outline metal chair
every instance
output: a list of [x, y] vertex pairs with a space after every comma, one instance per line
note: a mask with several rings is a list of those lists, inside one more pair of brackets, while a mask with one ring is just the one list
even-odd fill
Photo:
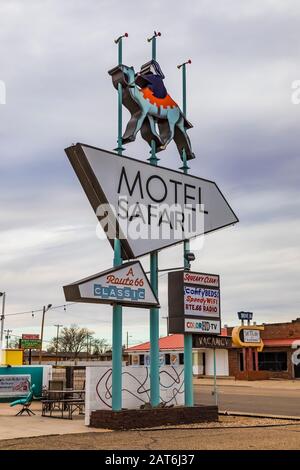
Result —
[[16, 400], [11, 403], [10, 404], [11, 407], [18, 405], [22, 405], [22, 409], [16, 414], [16, 416], [20, 416], [25, 412], [27, 412], [28, 416], [35, 415], [35, 413], [29, 408], [31, 405], [33, 399], [34, 393], [35, 384], [32, 384], [32, 385], [28, 394], [26, 397]]

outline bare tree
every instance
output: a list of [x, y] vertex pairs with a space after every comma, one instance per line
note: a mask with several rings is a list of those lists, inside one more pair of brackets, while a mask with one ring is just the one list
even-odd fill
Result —
[[105, 338], [96, 338], [92, 340], [92, 354], [96, 356], [98, 356], [104, 353], [111, 348], [111, 347]]
[[86, 328], [80, 328], [77, 324], [73, 324], [69, 327], [64, 327], [61, 331], [60, 335], [58, 339], [58, 345], [56, 337], [53, 338], [49, 347], [48, 348], [48, 352], [55, 352], [57, 348], [58, 352], [66, 352], [73, 353], [75, 359], [81, 351], [86, 351], [89, 346], [89, 342], [91, 337], [93, 336], [94, 332]]

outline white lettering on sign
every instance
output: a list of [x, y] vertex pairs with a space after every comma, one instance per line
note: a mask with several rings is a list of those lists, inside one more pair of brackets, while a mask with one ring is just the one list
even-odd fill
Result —
[[187, 284], [201, 285], [204, 286], [219, 287], [219, 277], [220, 276], [202, 273], [185, 272], [184, 275], [184, 283]]
[[92, 299], [109, 303], [113, 301], [121, 303], [123, 301], [128, 304], [150, 304], [157, 305], [158, 302], [154, 295], [147, 277], [142, 268], [139, 262], [136, 262], [123, 265], [114, 269], [85, 280], [78, 281], [80, 296], [88, 301], [88, 299]]
[[261, 339], [260, 338], [260, 330], [255, 330], [249, 329], [251, 330], [243, 329], [244, 342], [247, 343], [260, 343]]
[[203, 333], [216, 334], [220, 334], [220, 330], [221, 326], [219, 320], [195, 319], [191, 318], [185, 318], [184, 326], [185, 332], [190, 333]]
[[184, 311], [185, 315], [191, 315], [209, 317], [213, 317], [218, 318], [220, 314], [219, 303], [219, 299], [220, 295], [218, 289], [208, 289], [200, 287], [196, 287], [184, 286]]

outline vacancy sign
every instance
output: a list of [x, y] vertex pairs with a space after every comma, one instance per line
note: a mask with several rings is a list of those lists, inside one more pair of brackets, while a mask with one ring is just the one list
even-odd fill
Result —
[[69, 301], [91, 303], [99, 303], [127, 305], [134, 307], [147, 308], [155, 306], [159, 306], [159, 302], [152, 289], [146, 274], [139, 261], [133, 261], [86, 278], [63, 287], [66, 300]]
[[114, 238], [120, 238], [123, 258], [130, 259], [139, 257], [154, 251], [159, 250], [183, 241], [237, 223], [238, 219], [216, 184], [211, 181], [159, 166], [153, 166], [145, 162], [120, 155], [83, 144], [77, 144], [66, 149], [66, 153], [81, 184], [112, 246]]

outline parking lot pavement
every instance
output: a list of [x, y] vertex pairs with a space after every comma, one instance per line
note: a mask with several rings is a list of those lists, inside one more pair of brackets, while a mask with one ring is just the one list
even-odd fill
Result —
[[[82, 433], [90, 432], [90, 428], [84, 425], [84, 416], [74, 416], [73, 420], [50, 418], [41, 416], [41, 404], [37, 402], [32, 404], [31, 409], [37, 415], [33, 416], [28, 416], [24, 414], [21, 416], [15, 416], [21, 407], [10, 407], [8, 403], [0, 403], [0, 440], [7, 439], [14, 439], [18, 438], [48, 435], [61, 435], [65, 434]], [[108, 430], [96, 429], [95, 432], [109, 432]]]
[[275, 449], [279, 450], [294, 449], [300, 449], [300, 424], [284, 421], [234, 417], [222, 417], [220, 423], [202, 423], [198, 425], [181, 426], [154, 430], [122, 431], [114, 431], [110, 433], [99, 433], [91, 432], [60, 436], [58, 440], [56, 436], [43, 436], [31, 438], [8, 440], [0, 441], [0, 449], [5, 450], [37, 449], [60, 450], [72, 449], [81, 450], [174, 450], [217, 450], [239, 449], [256, 450], [260, 449], [269, 450]]

